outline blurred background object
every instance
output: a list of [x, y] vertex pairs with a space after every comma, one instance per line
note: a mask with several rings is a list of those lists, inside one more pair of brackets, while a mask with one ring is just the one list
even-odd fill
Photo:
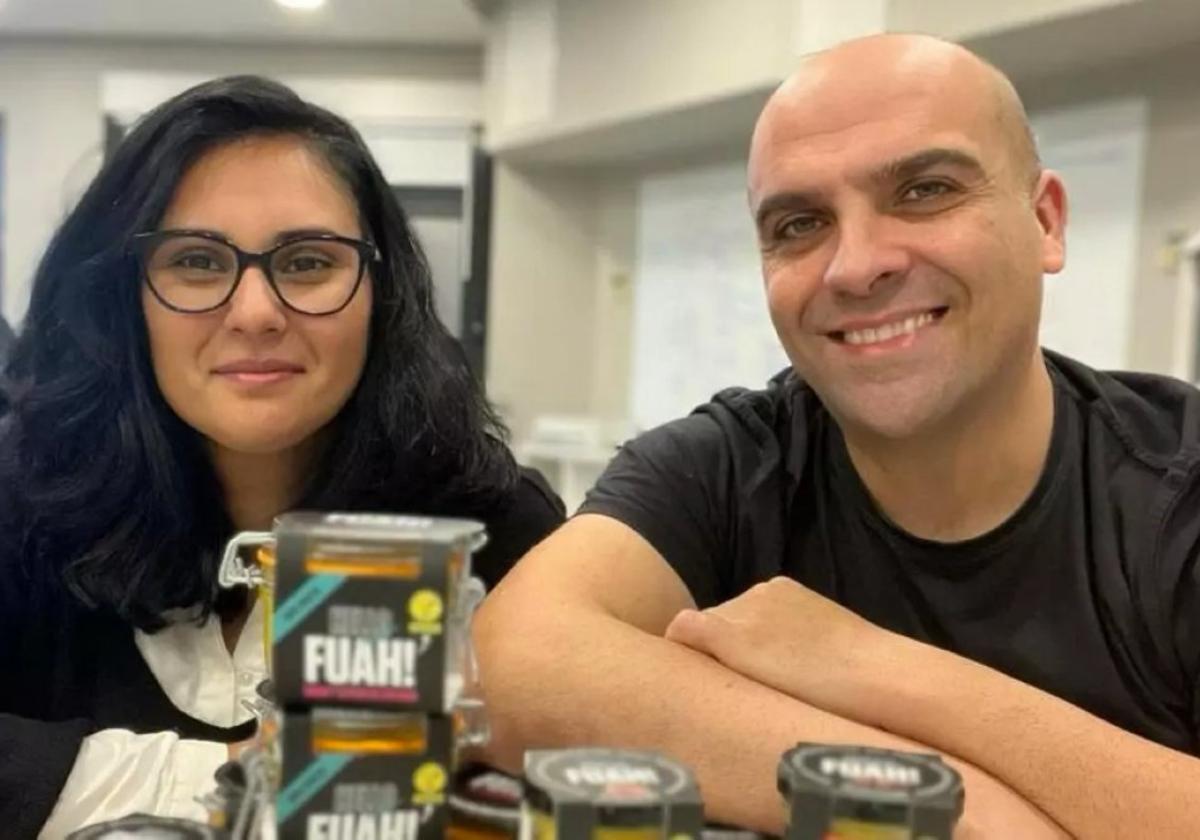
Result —
[[[1071, 200], [1068, 269], [1047, 281], [1042, 341], [1089, 364], [1198, 377], [1200, 307], [1192, 245], [1200, 219], [1200, 4], [1192, 0], [1047, 0], [970, 4], [943, 0], [337, 0], [302, 9], [267, 0], [166, 0], [148, 5], [136, 0], [0, 0], [0, 253], [0, 308], [14, 325], [23, 314], [34, 264], [56, 224], [125, 127], [156, 102], [203, 78], [241, 72], [269, 74], [350, 118], [364, 134], [411, 215], [434, 268], [440, 314], [464, 345], [528, 458], [545, 457], [546, 418], [587, 418], [601, 428], [638, 430], [683, 413], [725, 385], [759, 386], [785, 364], [767, 318], [743, 183], [747, 141], [760, 105], [801, 55], [848, 37], [886, 30], [927, 32], [962, 42], [1010, 74], [1025, 100], [1047, 165], [1063, 171]], [[558, 486], [587, 483], [583, 468], [615, 441], [555, 453]]]
[[9, 349], [15, 337], [11, 328], [2, 315], [0, 315], [0, 369], [2, 369], [6, 361]]

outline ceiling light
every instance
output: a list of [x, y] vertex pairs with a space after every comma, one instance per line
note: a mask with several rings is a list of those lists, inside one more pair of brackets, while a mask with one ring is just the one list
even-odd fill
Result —
[[296, 10], [310, 11], [319, 8], [325, 4], [325, 0], [274, 0], [277, 4], [286, 8]]

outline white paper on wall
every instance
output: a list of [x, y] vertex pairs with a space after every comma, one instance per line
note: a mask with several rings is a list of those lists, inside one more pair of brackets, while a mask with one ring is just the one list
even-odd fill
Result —
[[1063, 273], [1046, 276], [1041, 335], [1043, 345], [1101, 369], [1122, 369], [1129, 366], [1133, 308], [1136, 291], [1138, 232], [1141, 214], [1142, 181], [1147, 109], [1144, 99], [1120, 99], [1033, 116], [1032, 120], [1044, 165], [1064, 176], [1068, 200], [1067, 259]]
[[631, 401], [634, 424], [642, 430], [683, 415], [721, 389], [736, 384], [756, 389], [788, 364], [767, 315], [756, 239], [747, 204], [744, 165], [741, 161], [647, 177], [639, 188]]

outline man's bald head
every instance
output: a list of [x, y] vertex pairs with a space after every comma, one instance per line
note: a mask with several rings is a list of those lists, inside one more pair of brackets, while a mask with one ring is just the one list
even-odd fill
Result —
[[1012, 83], [998, 68], [961, 46], [928, 35], [884, 34], [855, 39], [805, 57], [795, 72], [772, 94], [757, 123], [750, 161], [765, 139], [781, 131], [794, 131], [798, 113], [808, 104], [826, 108], [878, 96], [885, 91], [923, 90], [936, 97], [956, 98], [969, 106], [986, 109], [989, 129], [994, 131], [1006, 150], [1013, 174], [1031, 186], [1040, 172], [1040, 163], [1025, 109]]

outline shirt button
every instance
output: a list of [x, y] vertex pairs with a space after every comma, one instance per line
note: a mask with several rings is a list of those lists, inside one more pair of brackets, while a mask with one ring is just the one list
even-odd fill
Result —
[[238, 675], [238, 682], [243, 686], [248, 686], [252, 684], [254, 678], [252, 674], [248, 672], [240, 672]]

